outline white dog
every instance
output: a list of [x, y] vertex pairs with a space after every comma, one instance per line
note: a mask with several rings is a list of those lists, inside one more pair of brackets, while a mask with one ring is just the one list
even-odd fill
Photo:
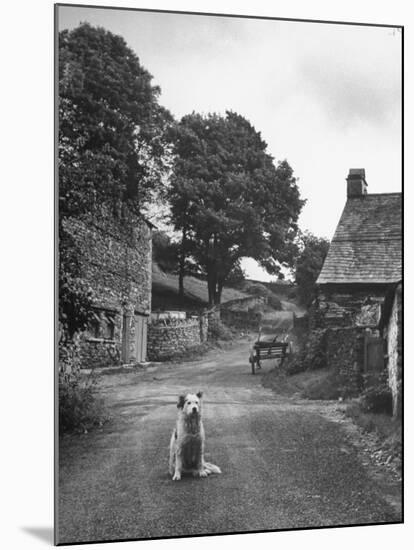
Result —
[[201, 418], [201, 403], [202, 391], [196, 394], [188, 394], [184, 396], [180, 396], [177, 406], [179, 410], [176, 426], [173, 431], [170, 443], [170, 451], [169, 470], [173, 480], [177, 481], [181, 479], [181, 473], [190, 473], [195, 477], [206, 477], [211, 473], [221, 474], [220, 467], [204, 461], [204, 449], [205, 437], [204, 430]]

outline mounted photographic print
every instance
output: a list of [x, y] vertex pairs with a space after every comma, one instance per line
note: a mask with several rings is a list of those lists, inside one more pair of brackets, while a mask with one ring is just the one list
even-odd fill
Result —
[[397, 523], [402, 523], [402, 131], [402, 26], [396, 26], [98, 7], [56, 5], [56, 163], [57, 311], [55, 543], [69, 544]]

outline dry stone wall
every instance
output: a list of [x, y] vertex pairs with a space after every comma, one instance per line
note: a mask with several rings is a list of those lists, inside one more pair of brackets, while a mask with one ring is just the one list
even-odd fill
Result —
[[217, 334], [220, 330], [220, 326], [221, 322], [233, 327], [241, 329], [250, 329], [257, 330], [266, 301], [262, 296], [249, 296], [248, 297], [232, 300], [214, 307], [209, 313], [209, 321], [210, 333]]
[[162, 321], [155, 323], [151, 323], [148, 328], [148, 360], [153, 361], [161, 361], [170, 359], [190, 349], [200, 345], [206, 337], [207, 329], [207, 320], [205, 316], [181, 320], [171, 320], [171, 322]]
[[235, 310], [227, 309], [221, 309], [221, 317], [222, 321], [228, 325], [241, 329], [247, 329], [258, 330], [260, 322], [262, 316], [260, 312], [252, 311]]
[[402, 383], [402, 296], [401, 285], [396, 290], [392, 306], [391, 312], [388, 324], [384, 332], [387, 343], [388, 363], [388, 382], [391, 390], [393, 401], [393, 416], [401, 416], [402, 412], [402, 391], [401, 387]]
[[259, 308], [263, 308], [266, 303], [266, 299], [261, 296], [246, 296], [248, 297], [239, 298], [225, 302], [219, 306], [222, 311], [229, 311], [227, 310], [236, 311], [242, 311], [247, 312], [254, 309]]

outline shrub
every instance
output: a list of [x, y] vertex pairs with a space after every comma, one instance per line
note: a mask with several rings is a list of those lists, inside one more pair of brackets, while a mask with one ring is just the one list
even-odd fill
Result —
[[302, 397], [313, 400], [335, 400], [342, 396], [341, 387], [341, 382], [340, 378], [336, 372], [325, 370], [318, 379], [313, 381], [306, 385], [302, 392]]
[[102, 400], [97, 397], [97, 379], [95, 374], [86, 375], [82, 373], [80, 368], [79, 347], [77, 342], [69, 341], [64, 341], [59, 344], [59, 427], [60, 433], [74, 431], [84, 431], [103, 424], [106, 420], [104, 413]]
[[315, 330], [308, 333], [300, 348], [299, 352], [292, 355], [286, 366], [286, 372], [289, 374], [295, 374], [303, 371], [310, 370], [322, 369], [327, 366], [326, 351], [326, 330]]
[[210, 322], [208, 332], [209, 330], [209, 337], [213, 340], [230, 340], [234, 337], [231, 331], [226, 325], [222, 323], [222, 321], [217, 319], [215, 322]]
[[297, 287], [294, 287], [293, 289], [288, 292], [287, 297], [289, 300], [293, 300], [292, 301], [297, 299], [297, 293], [298, 295]]
[[275, 310], [280, 311], [284, 310], [283, 309], [282, 304], [280, 300], [277, 296], [272, 293], [268, 296], [268, 305]]
[[362, 393], [361, 398], [361, 406], [364, 411], [375, 413], [383, 413], [391, 415], [393, 410], [392, 401], [392, 394], [387, 382], [387, 373], [384, 372], [373, 378], [371, 374], [369, 378], [365, 377], [366, 387]]
[[260, 283], [256, 282], [247, 282], [244, 286], [244, 291], [252, 295], [267, 298], [271, 293], [268, 288], [264, 285]]

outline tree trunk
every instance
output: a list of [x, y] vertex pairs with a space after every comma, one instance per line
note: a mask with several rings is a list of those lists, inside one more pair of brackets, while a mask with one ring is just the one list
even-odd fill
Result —
[[215, 287], [214, 280], [212, 274], [210, 270], [209, 269], [207, 275], [208, 293], [208, 297], [209, 307], [212, 307], [215, 303]]
[[179, 278], [179, 289], [178, 287], [179, 299], [182, 300], [183, 300], [184, 296], [184, 270], [182, 266], [182, 264], [180, 261]]
[[218, 281], [217, 286], [215, 301], [215, 304], [219, 305], [221, 302], [222, 293], [223, 287], [223, 283]]
[[186, 244], [186, 232], [184, 227], [182, 233], [182, 238], [180, 254], [179, 261], [179, 286], [178, 291], [180, 300], [184, 300], [184, 280], [185, 268], [186, 250], [185, 252]]

